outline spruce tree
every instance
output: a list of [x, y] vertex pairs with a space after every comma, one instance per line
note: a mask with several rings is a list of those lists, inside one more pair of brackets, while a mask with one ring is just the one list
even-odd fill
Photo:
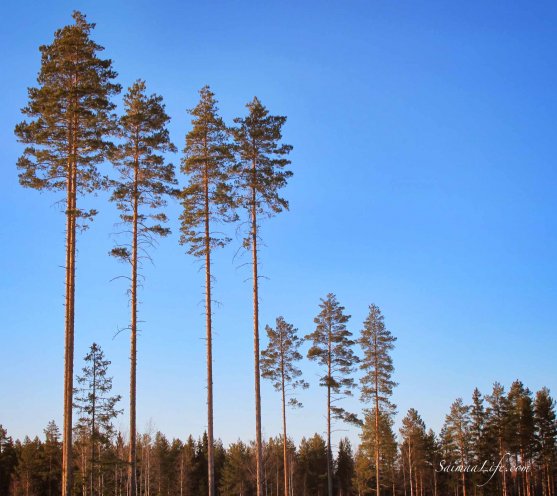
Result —
[[99, 54], [104, 48], [91, 40], [90, 35], [95, 25], [87, 22], [85, 15], [76, 11], [73, 16], [75, 22], [56, 31], [52, 44], [41, 46], [41, 67], [37, 78], [38, 86], [28, 89], [28, 105], [21, 110], [29, 120], [21, 122], [14, 128], [18, 140], [26, 145], [23, 155], [18, 159], [19, 181], [22, 186], [43, 191], [65, 191], [66, 238], [65, 277], [65, 333], [64, 378], [63, 473], [62, 496], [71, 494], [72, 480], [72, 426], [75, 294], [76, 252], [76, 236], [79, 219], [83, 222], [94, 217], [96, 210], [83, 210], [78, 204], [78, 198], [100, 188], [104, 181], [97, 168], [106, 158], [111, 146], [107, 138], [114, 131], [114, 122], [112, 96], [120, 91], [120, 86], [113, 82], [116, 76], [111, 60], [99, 58]]
[[235, 178], [234, 183], [237, 196], [237, 205], [245, 211], [248, 218], [249, 232], [244, 241], [244, 247], [252, 252], [253, 300], [254, 368], [256, 442], [256, 456], [257, 496], [263, 496], [263, 474], [261, 420], [260, 369], [259, 306], [258, 244], [259, 238], [259, 221], [262, 216], [270, 217], [288, 209], [288, 202], [280, 196], [280, 192], [293, 173], [285, 169], [291, 162], [285, 157], [292, 150], [292, 146], [281, 143], [283, 126], [286, 120], [286, 116], [272, 116], [256, 97], [247, 105], [248, 113], [247, 117], [234, 119], [235, 126], [232, 130], [237, 160], [234, 169]]
[[78, 386], [75, 390], [75, 407], [79, 414], [76, 430], [87, 434], [89, 447], [89, 473], [84, 475], [88, 478], [89, 495], [96, 496], [98, 488], [95, 484], [95, 479], [99, 472], [99, 464], [101, 448], [109, 445], [115, 433], [113, 423], [114, 419], [123, 411], [117, 409], [117, 404], [121, 399], [121, 395], [112, 395], [112, 377], [108, 376], [108, 368], [111, 362], [105, 359], [104, 352], [98, 344], [93, 343], [84, 358], [85, 364], [82, 370], [82, 374], [77, 377]]
[[337, 492], [338, 496], [348, 496], [352, 494], [352, 485], [354, 477], [354, 459], [351, 444], [348, 438], [344, 438], [339, 441], [337, 460], [336, 463], [335, 477]]
[[363, 402], [370, 401], [374, 410], [375, 428], [375, 446], [376, 494], [379, 496], [381, 491], [380, 482], [380, 472], [381, 442], [379, 425], [380, 415], [393, 415], [395, 406], [389, 401], [396, 383], [391, 379], [394, 368], [390, 353], [394, 347], [395, 338], [386, 327], [384, 323], [384, 318], [378, 306], [371, 304], [369, 308], [369, 313], [366, 319], [358, 341], [363, 351], [363, 357], [360, 364], [360, 368], [365, 374], [360, 380], [362, 386], [361, 391], [361, 398]]
[[328, 495], [332, 496], [333, 492], [331, 432], [331, 420], [336, 419], [357, 424], [358, 420], [355, 415], [338, 406], [337, 401], [344, 397], [352, 395], [352, 390], [355, 386], [354, 380], [351, 376], [358, 361], [353, 351], [354, 342], [351, 338], [352, 334], [345, 326], [351, 316], [344, 314], [344, 307], [340, 305], [335, 295], [330, 292], [325, 299], [321, 299], [320, 312], [314, 319], [316, 326], [315, 331], [305, 337], [313, 343], [307, 354], [308, 358], [325, 368], [325, 373], [320, 379], [320, 386], [325, 387], [327, 391], [326, 413], [327, 423], [328, 481]]
[[303, 341], [297, 336], [297, 330], [293, 325], [286, 322], [283, 317], [277, 317], [275, 330], [267, 325], [266, 330], [269, 341], [266, 349], [262, 351], [261, 368], [263, 377], [271, 381], [275, 390], [281, 392], [283, 433], [283, 449], [284, 495], [289, 496], [289, 473], [287, 443], [288, 445], [286, 414], [286, 399], [289, 395], [288, 404], [294, 407], [302, 407], [301, 403], [293, 396], [293, 390], [297, 388], [307, 388], [308, 384], [301, 377], [302, 373], [295, 363], [303, 358], [298, 350]]
[[125, 228], [126, 242], [115, 247], [111, 252], [113, 256], [130, 265], [131, 271], [129, 295], [131, 311], [130, 326], [130, 425], [129, 474], [130, 496], [135, 496], [137, 491], [136, 474], [137, 465], [136, 444], [136, 380], [137, 358], [138, 306], [138, 278], [142, 260], [150, 259], [149, 250], [154, 244], [157, 238], [167, 236], [171, 230], [163, 225], [168, 221], [163, 209], [166, 205], [168, 196], [177, 194], [175, 188], [176, 182], [173, 165], [166, 162], [163, 153], [177, 151], [170, 139], [166, 126], [170, 119], [166, 113], [161, 96], [155, 94], [147, 95], [145, 82], [139, 79], [128, 90], [124, 98], [124, 114], [119, 121], [119, 133], [122, 141], [115, 153], [113, 159], [120, 176], [118, 181], [114, 182], [111, 200], [115, 202], [121, 213], [120, 217]]
[[297, 478], [299, 482], [299, 492], [293, 494], [312, 495], [322, 495], [326, 493], [327, 489], [327, 467], [328, 463], [327, 446], [327, 442], [317, 433], [308, 439], [304, 437], [301, 441], [299, 447], [297, 461]]
[[237, 441], [229, 446], [220, 482], [220, 493], [224, 495], [230, 495], [247, 496], [253, 494], [253, 485], [251, 481], [250, 467], [252, 455], [248, 446], [241, 441]]
[[9, 494], [10, 485], [17, 463], [17, 456], [13, 440], [8, 434], [7, 430], [0, 423], [0, 494]]
[[203, 260], [205, 271], [206, 354], [207, 364], [208, 467], [208, 480], [209, 496], [215, 496], [216, 487], [214, 467], [213, 401], [212, 356], [212, 276], [211, 255], [214, 248], [223, 246], [230, 241], [215, 230], [214, 225], [222, 222], [235, 220], [230, 184], [230, 169], [233, 153], [229, 141], [229, 134], [225, 125], [218, 113], [217, 102], [207, 85], [200, 90], [200, 101], [194, 109], [188, 111], [193, 117], [191, 131], [187, 133], [182, 170], [188, 177], [188, 183], [183, 192], [183, 212], [181, 216], [181, 243], [189, 246], [188, 253]]

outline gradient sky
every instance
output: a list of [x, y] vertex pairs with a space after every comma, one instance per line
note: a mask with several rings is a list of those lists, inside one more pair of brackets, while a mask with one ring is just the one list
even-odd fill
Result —
[[[439, 429], [452, 401], [461, 395], [468, 402], [475, 385], [486, 394], [497, 379], [507, 387], [518, 377], [534, 391], [545, 385], [556, 393], [557, 206], [555, 157], [557, 101], [557, 5], [553, 2], [222, 1], [218, 2], [85, 1], [31, 2], [4, 1], [0, 25], [2, 64], [0, 103], [0, 177], [2, 188], [0, 263], [0, 421], [14, 437], [39, 434], [51, 418], [62, 424], [64, 219], [53, 195], [20, 188], [15, 163], [22, 149], [12, 133], [40, 65], [38, 45], [51, 42], [55, 29], [71, 22], [71, 10], [80, 8], [97, 26], [92, 37], [105, 47], [125, 88], [138, 77], [146, 80], [149, 90], [162, 94], [172, 117], [171, 137], [181, 150], [190, 120], [185, 110], [196, 105], [198, 88], [210, 83], [227, 123], [245, 112], [244, 104], [256, 95], [275, 113], [288, 116], [284, 139], [295, 147], [291, 157], [294, 176], [284, 193], [292, 210], [263, 223], [261, 323], [265, 325], [281, 314], [304, 334], [312, 331], [320, 297], [333, 291], [352, 316], [349, 329], [358, 333], [370, 302], [378, 304], [398, 342], [394, 354], [398, 421], [411, 406], [420, 412], [429, 428]], [[138, 425], [143, 431], [149, 422], [169, 436], [201, 435], [205, 427], [203, 278], [198, 265], [177, 243], [178, 204], [169, 208], [174, 233], [153, 254], [155, 265], [146, 267], [141, 299], [142, 333], [139, 342]], [[236, 255], [240, 242], [238, 238], [215, 256], [215, 296], [222, 304], [215, 309], [215, 433], [226, 442], [253, 438], [252, 347], [249, 258]], [[127, 325], [129, 311], [124, 280], [110, 281], [128, 270], [108, 256], [117, 215], [104, 194], [86, 202], [101, 211], [90, 230], [78, 238], [76, 370], [92, 341], [99, 342], [112, 362], [115, 389], [127, 406], [128, 334], [116, 332]], [[317, 386], [318, 368], [306, 362], [302, 365], [312, 387], [298, 396], [306, 408], [289, 415], [293, 438], [324, 431], [325, 392]], [[263, 388], [264, 435], [280, 432], [279, 397], [267, 383]], [[355, 441], [356, 431], [339, 425], [336, 437], [348, 432]], [[126, 412], [117, 423], [126, 430]], [[360, 410], [356, 400], [345, 405]]]

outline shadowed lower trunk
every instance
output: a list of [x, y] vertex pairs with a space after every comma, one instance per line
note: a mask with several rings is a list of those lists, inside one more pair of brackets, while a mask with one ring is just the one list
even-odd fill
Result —
[[136, 439], [136, 380], [137, 358], [137, 286], [138, 264], [138, 193], [137, 184], [139, 173], [139, 162], [136, 154], [134, 170], [133, 218], [132, 260], [131, 261], [132, 270], [131, 281], [131, 310], [130, 343], [130, 434], [129, 456], [128, 460], [129, 466], [129, 496], [136, 496], [137, 490], [136, 474], [137, 470]]
[[208, 172], [206, 167], [204, 176], [205, 226], [205, 254], [206, 258], [205, 262], [206, 268], [206, 336], [207, 358], [207, 407], [208, 425], [207, 429], [208, 441], [208, 496], [215, 496], [216, 492], [215, 488], [214, 471], [214, 443], [213, 420], [213, 389], [212, 366], [212, 323], [211, 280], [210, 233]]
[[67, 221], [66, 226], [66, 264], [65, 329], [64, 376], [64, 416], [62, 462], [62, 496], [71, 496], [73, 480], [72, 433], [73, 391], [74, 329], [75, 271], [76, 233], [76, 220], [75, 216], [76, 204], [76, 166], [74, 160], [73, 138], [69, 130], [70, 156], [68, 160], [67, 195], [66, 210]]
[[[262, 436], [261, 433], [261, 405], [260, 382], [260, 355], [259, 332], [258, 282], [257, 234], [257, 215], [256, 202], [255, 179], [254, 177], [252, 189], [251, 220], [251, 233], [253, 276], [253, 315], [254, 337], [254, 371], [255, 393], [256, 441], [256, 476], [257, 496], [263, 496]], [[253, 175], [255, 175], [256, 167], [255, 159], [252, 164]]]
[[[283, 432], [283, 458], [284, 480], [284, 496], [289, 496], [289, 486], [288, 469], [289, 465], [288, 461], [287, 444], [287, 435], [286, 412], [286, 403], [285, 380], [284, 355], [283, 342], [283, 338], [281, 335], [281, 373], [282, 395], [282, 410]], [[278, 487], [277, 489], [277, 496], [278, 496]]]
[[331, 391], [332, 365], [331, 361], [332, 355], [332, 345], [331, 340], [332, 338], [329, 326], [328, 347], [328, 375], [327, 396], [327, 470], [328, 492], [328, 496], [333, 496], [333, 487], [332, 464], [331, 430]]

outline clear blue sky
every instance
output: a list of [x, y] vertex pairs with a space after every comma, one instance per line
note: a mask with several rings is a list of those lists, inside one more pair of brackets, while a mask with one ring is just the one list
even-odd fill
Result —
[[[157, 2], [30, 2], [9, 0], [3, 4], [0, 28], [2, 63], [0, 114], [2, 209], [0, 312], [0, 420], [14, 436], [38, 434], [52, 417], [60, 424], [62, 396], [64, 220], [52, 196], [20, 188], [15, 163], [22, 149], [12, 133], [40, 65], [38, 45], [51, 42], [54, 30], [70, 22], [72, 9], [81, 9], [97, 26], [93, 38], [105, 47], [125, 87], [137, 78], [146, 79], [149, 89], [163, 95], [172, 119], [171, 136], [181, 150], [190, 120], [185, 110], [196, 104], [198, 88], [210, 83], [227, 121], [244, 112], [244, 104], [256, 94], [273, 112], [286, 115], [285, 140], [295, 146], [292, 156], [294, 176], [285, 192], [292, 210], [264, 223], [263, 234], [261, 323], [270, 323], [280, 313], [304, 333], [312, 331], [319, 298], [333, 291], [353, 316], [349, 328], [358, 333], [370, 302], [378, 304], [398, 341], [394, 357], [398, 386], [394, 398], [401, 416], [411, 407], [417, 408], [428, 425], [439, 430], [451, 402], [460, 395], [468, 401], [475, 385], [485, 394], [496, 379], [508, 386], [517, 377], [534, 390], [546, 385], [556, 393], [557, 208], [555, 155], [557, 102], [557, 8], [555, 2], [277, 2]], [[202, 276], [196, 263], [178, 246], [176, 233], [153, 252], [155, 267], [146, 267], [141, 309], [143, 329], [139, 344], [138, 424], [142, 430], [149, 420], [169, 436], [200, 435], [205, 427], [205, 411]], [[222, 304], [215, 312], [215, 430], [225, 442], [253, 437], [251, 290], [247, 258], [235, 258], [238, 240], [215, 257], [216, 297]], [[124, 281], [110, 281], [127, 270], [108, 256], [117, 213], [104, 194], [89, 202], [101, 211], [92, 228], [79, 238], [76, 329], [76, 369], [91, 342], [101, 343], [112, 363], [115, 386], [127, 405], [128, 335], [115, 332], [128, 324], [128, 308]], [[312, 388], [299, 396], [306, 408], [289, 416], [294, 439], [324, 430], [324, 391], [316, 386], [317, 368], [303, 364]], [[262, 391], [265, 435], [279, 433], [279, 398], [267, 384]], [[169, 208], [175, 231], [179, 207]], [[118, 423], [126, 430], [125, 415]]]

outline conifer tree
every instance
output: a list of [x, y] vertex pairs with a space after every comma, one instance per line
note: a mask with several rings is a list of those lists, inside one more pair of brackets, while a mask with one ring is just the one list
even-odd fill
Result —
[[181, 243], [189, 246], [188, 253], [203, 260], [205, 272], [206, 347], [207, 353], [208, 461], [208, 480], [209, 496], [215, 496], [216, 485], [214, 469], [213, 398], [212, 359], [212, 278], [211, 255], [214, 248], [224, 246], [230, 240], [215, 231], [214, 225], [226, 221], [236, 220], [232, 212], [233, 203], [230, 190], [230, 167], [233, 154], [227, 129], [218, 113], [217, 102], [209, 87], [205, 86], [200, 91], [200, 100], [197, 106], [188, 112], [193, 116], [193, 128], [186, 136], [185, 156], [182, 162], [182, 171], [188, 175], [188, 183], [183, 192], [183, 212], [181, 216]]
[[77, 377], [78, 386], [75, 390], [75, 406], [79, 414], [76, 430], [87, 433], [89, 443], [89, 471], [88, 475], [89, 495], [95, 496], [98, 488], [95, 484], [95, 478], [98, 472], [101, 447], [109, 444], [115, 433], [113, 421], [122, 411], [117, 409], [117, 404], [121, 399], [121, 395], [111, 395], [112, 387], [112, 377], [107, 376], [110, 361], [105, 359], [104, 352], [98, 344], [93, 343], [84, 358], [85, 364], [82, 370], [82, 374]]
[[[481, 467], [485, 461], [494, 459], [497, 452], [493, 450], [493, 443], [490, 438], [490, 433], [487, 424], [487, 416], [484, 404], [484, 400], [480, 391], [475, 387], [472, 396], [472, 404], [470, 410], [470, 440], [471, 454], [474, 464]], [[483, 473], [471, 473], [472, 480], [477, 490], [476, 493], [481, 496], [490, 488], [491, 481], [487, 482]]]
[[[366, 409], [361, 431], [360, 434], [360, 457], [365, 458], [368, 466], [368, 472], [370, 480], [373, 472], [376, 479], [378, 473], [382, 473], [383, 486], [388, 481], [392, 484], [394, 480], [394, 468], [397, 451], [397, 447], [395, 435], [393, 431], [393, 420], [389, 412], [379, 409], [379, 418], [377, 422], [375, 417], [376, 413], [375, 409]], [[378, 459], [376, 455], [379, 450], [380, 456]], [[380, 470], [378, 470], [376, 464], [380, 464]], [[375, 492], [378, 486], [375, 482]]]
[[17, 464], [17, 456], [13, 440], [8, 434], [7, 430], [0, 423], [0, 494], [9, 494], [10, 483]]
[[502, 496], [508, 496], [508, 479], [507, 475], [508, 463], [507, 455], [509, 440], [509, 435], [511, 432], [509, 421], [509, 403], [503, 386], [499, 383], [495, 381], [491, 395], [486, 396], [486, 400], [488, 404], [487, 413], [488, 420], [487, 427], [496, 447], [496, 454], [502, 462], [504, 470], [500, 471], [500, 476], [502, 488]]
[[555, 492], [554, 468], [557, 457], [557, 451], [556, 447], [557, 437], [557, 424], [555, 406], [555, 402], [551, 396], [548, 388], [544, 387], [536, 393], [534, 404], [534, 410], [536, 434], [538, 442], [538, 455], [541, 466], [541, 482], [543, 494], [549, 496], [553, 496]]
[[61, 493], [61, 453], [60, 432], [58, 427], [52, 419], [43, 431], [45, 436], [45, 439], [43, 451], [45, 467], [44, 474], [47, 496], [53, 496]]
[[317, 433], [309, 438], [302, 438], [299, 447], [297, 461], [297, 477], [300, 491], [294, 494], [311, 495], [322, 495], [326, 493], [327, 489], [327, 467], [328, 461], [327, 448], [327, 444], [324, 439]]
[[459, 460], [460, 465], [463, 469], [461, 471], [462, 495], [466, 496], [467, 492], [466, 477], [466, 472], [464, 468], [467, 464], [469, 460], [469, 453], [470, 449], [469, 445], [470, 429], [470, 407], [464, 404], [460, 397], [451, 405], [450, 411], [445, 420], [445, 427], [444, 431], [446, 435], [447, 447], [455, 454], [455, 458]]
[[[508, 395], [509, 409], [509, 414], [511, 418], [510, 426], [512, 430], [510, 438], [510, 447], [513, 453], [515, 466], [521, 465], [530, 468], [532, 456], [532, 448], [535, 444], [535, 432], [533, 404], [531, 391], [519, 380], [515, 380], [510, 387]], [[530, 496], [531, 490], [530, 473], [530, 469], [523, 471], [518, 471], [514, 480], [517, 487], [515, 492], [522, 492], [525, 496]]]
[[352, 484], [354, 477], [354, 461], [351, 444], [348, 438], [344, 438], [339, 441], [337, 460], [336, 463], [335, 478], [338, 496], [349, 496], [352, 492]]
[[301, 377], [302, 373], [295, 363], [303, 358], [298, 350], [303, 341], [297, 336], [297, 330], [293, 325], [286, 322], [283, 317], [277, 317], [275, 330], [267, 325], [266, 330], [269, 341], [267, 348], [262, 352], [261, 367], [263, 377], [271, 381], [275, 390], [281, 392], [283, 432], [283, 449], [284, 495], [289, 496], [289, 479], [288, 454], [287, 443], [288, 445], [286, 414], [286, 399], [289, 395], [288, 405], [295, 407], [303, 406], [292, 394], [295, 388], [305, 388], [309, 386]]
[[15, 129], [18, 140], [26, 145], [24, 152], [17, 162], [20, 185], [33, 189], [65, 192], [66, 239], [65, 274], [65, 328], [64, 383], [63, 468], [62, 496], [70, 496], [72, 484], [72, 422], [73, 386], [76, 244], [78, 221], [92, 219], [97, 211], [93, 210], [86, 211], [79, 207], [78, 198], [99, 189], [103, 184], [103, 179], [96, 167], [106, 159], [111, 146], [107, 138], [114, 131], [114, 122], [112, 96], [120, 91], [120, 86], [112, 82], [116, 76], [111, 60], [99, 58], [99, 54], [104, 48], [91, 40], [90, 35], [95, 25], [87, 22], [85, 15], [76, 11], [73, 16], [75, 22], [56, 31], [52, 44], [41, 46], [41, 67], [37, 78], [38, 86], [28, 89], [28, 105], [21, 111], [30, 120], [21, 122]]
[[341, 399], [352, 394], [352, 390], [355, 386], [354, 380], [351, 375], [358, 360], [353, 351], [354, 342], [351, 338], [352, 334], [345, 326], [351, 316], [344, 314], [344, 307], [340, 305], [335, 295], [330, 292], [325, 299], [321, 299], [320, 312], [314, 319], [316, 326], [315, 331], [305, 337], [313, 343], [307, 355], [310, 360], [315, 361], [325, 369], [325, 373], [320, 379], [320, 386], [325, 387], [327, 391], [326, 416], [327, 420], [328, 480], [328, 495], [332, 496], [333, 492], [331, 432], [331, 419], [337, 419], [347, 422], [358, 423], [357, 417], [336, 404]]
[[403, 467], [407, 464], [408, 468], [408, 480], [410, 488], [410, 496], [417, 496], [419, 493], [420, 482], [421, 476], [420, 472], [425, 447], [426, 427], [424, 422], [419, 414], [415, 409], [411, 408], [403, 419], [400, 431], [402, 438], [402, 442], [400, 447], [402, 459]]
[[371, 401], [374, 409], [375, 429], [375, 457], [376, 485], [375, 494], [380, 495], [380, 472], [381, 442], [379, 426], [380, 416], [393, 414], [395, 407], [390, 400], [395, 383], [391, 377], [394, 369], [390, 353], [394, 347], [395, 338], [385, 326], [383, 316], [378, 306], [371, 304], [369, 308], [369, 313], [366, 319], [358, 341], [363, 351], [363, 357], [360, 364], [360, 368], [365, 374], [360, 380], [362, 386], [361, 391], [361, 401]]
[[253, 494], [250, 472], [251, 457], [250, 448], [241, 441], [239, 441], [229, 446], [220, 483], [220, 493], [225, 496], [247, 496]]
[[170, 119], [166, 113], [161, 95], [146, 95], [146, 83], [138, 79], [128, 90], [124, 98], [125, 113], [120, 119], [119, 131], [122, 142], [117, 148], [113, 159], [120, 176], [119, 180], [115, 181], [111, 200], [116, 203], [127, 239], [125, 244], [120, 244], [111, 251], [112, 255], [131, 266], [130, 301], [131, 312], [130, 325], [130, 427], [129, 472], [130, 496], [135, 496], [137, 491], [136, 474], [137, 465], [136, 444], [136, 380], [137, 358], [138, 306], [138, 278], [142, 260], [150, 259], [149, 248], [153, 247], [157, 237], [167, 236], [171, 231], [164, 225], [168, 219], [162, 209], [166, 206], [167, 196], [176, 194], [174, 187], [176, 182], [173, 165], [165, 160], [163, 153], [177, 151], [170, 140], [166, 125]]
[[257, 496], [263, 496], [263, 476], [262, 453], [261, 419], [260, 368], [259, 317], [259, 266], [258, 257], [259, 223], [261, 216], [271, 217], [288, 208], [288, 202], [279, 193], [293, 173], [285, 169], [291, 162], [285, 157], [292, 150], [292, 146], [281, 143], [283, 126], [286, 120], [286, 116], [272, 116], [256, 97], [247, 105], [248, 113], [247, 117], [234, 119], [236, 126], [232, 129], [237, 159], [234, 169], [235, 177], [234, 183], [237, 194], [237, 205], [246, 211], [250, 231], [244, 240], [244, 248], [251, 250], [252, 258], [253, 293], [254, 368], [255, 410], [256, 432], [256, 456]]

